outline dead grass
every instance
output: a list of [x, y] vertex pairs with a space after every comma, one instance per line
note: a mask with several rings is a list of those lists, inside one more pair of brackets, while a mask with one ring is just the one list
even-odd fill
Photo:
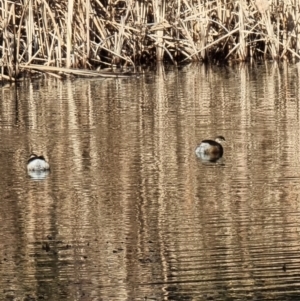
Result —
[[[0, 25], [2, 33], [0, 47], [1, 58], [0, 65], [2, 79], [17, 80], [30, 65], [36, 66], [57, 67], [53, 72], [57, 74], [66, 73], [66, 68], [72, 70], [85, 69], [86, 71], [106, 67], [127, 69], [160, 61], [168, 61], [176, 64], [189, 61], [220, 60], [236, 60], [240, 61], [270, 59], [277, 60], [282, 59], [291, 60], [299, 57], [299, 34], [300, 26], [299, 13], [300, 5], [298, 0], [283, 1], [253, 0], [228, 1], [214, 0], [209, 1], [197, 0], [171, 0], [167, 1], [155, 0], [144, 1], [82, 0], [73, 1], [69, 0], [52, 1], [40, 0], [0, 0]], [[48, 72], [46, 67], [41, 72]], [[58, 68], [64, 68], [62, 73]]]

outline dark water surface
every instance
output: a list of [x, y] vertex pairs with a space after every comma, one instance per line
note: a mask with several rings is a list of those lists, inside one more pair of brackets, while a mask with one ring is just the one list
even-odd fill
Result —
[[[51, 79], [20, 83], [20, 87], [2, 87], [0, 97], [0, 207], [0, 300], [221, 300], [299, 300], [300, 292], [300, 90], [300, 78], [296, 66], [265, 65], [248, 67], [208, 68], [201, 66], [188, 66], [180, 70], [149, 73], [138, 78], [99, 80], [81, 79], [62, 81]], [[217, 135], [225, 135], [224, 158], [216, 163], [201, 162], [195, 155], [195, 147], [202, 139], [212, 138]], [[47, 156], [52, 171], [41, 180], [32, 179], [26, 172], [26, 161], [32, 151]]]

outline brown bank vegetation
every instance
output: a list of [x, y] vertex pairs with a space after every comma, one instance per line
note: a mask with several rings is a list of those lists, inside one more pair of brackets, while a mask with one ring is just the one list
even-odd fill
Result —
[[102, 71], [105, 67], [127, 69], [162, 61], [177, 64], [193, 61], [217, 61], [236, 60], [240, 61], [270, 59], [274, 60], [299, 58], [300, 5], [298, 0], [242, 0], [236, 1], [226, 0], [68, 0], [0, 0], [1, 35], [0, 48], [1, 57], [0, 66], [2, 79], [16, 80], [25, 72], [46, 72], [54, 76], [61, 76], [69, 73], [84, 76], [118, 76], [124, 73], [95, 72], [98, 68]]

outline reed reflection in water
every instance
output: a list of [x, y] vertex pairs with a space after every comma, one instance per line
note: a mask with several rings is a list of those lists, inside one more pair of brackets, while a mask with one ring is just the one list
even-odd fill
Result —
[[[300, 294], [299, 277], [299, 221], [300, 217], [299, 198], [300, 163], [299, 158], [299, 75], [295, 66], [266, 65], [258, 67], [227, 68], [196, 66], [187, 66], [179, 70], [162, 70], [136, 78], [105, 80], [79, 80], [57, 81], [52, 79], [25, 82], [16, 87], [3, 87], [1, 91], [0, 116], [1, 207], [0, 216], [0, 295], [2, 299], [91, 300], [296, 300]], [[195, 155], [195, 148], [202, 139], [213, 138], [217, 135], [225, 135], [224, 157], [216, 163], [201, 162]], [[31, 151], [45, 155], [50, 163], [51, 171], [43, 180], [33, 179], [26, 172], [26, 161]]]

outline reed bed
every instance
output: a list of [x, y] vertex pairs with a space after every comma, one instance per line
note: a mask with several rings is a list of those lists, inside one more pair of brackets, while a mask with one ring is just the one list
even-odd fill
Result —
[[[152, 64], [161, 61], [177, 64], [195, 61], [222, 61], [231, 60], [246, 61], [252, 59], [290, 60], [299, 58], [299, 38], [300, 26], [299, 15], [300, 5], [298, 0], [250, 0], [232, 1], [228, 0], [76, 0], [0, 0], [1, 36], [0, 51], [1, 55], [0, 70], [2, 79], [16, 80], [29, 70], [55, 75], [76, 74], [80, 76], [88, 76], [90, 69], [94, 77], [97, 69], [100, 77], [104, 68], [114, 69], [119, 68], [124, 70]], [[49, 71], [48, 67], [56, 67]], [[85, 68], [85, 72], [77, 71]]]

